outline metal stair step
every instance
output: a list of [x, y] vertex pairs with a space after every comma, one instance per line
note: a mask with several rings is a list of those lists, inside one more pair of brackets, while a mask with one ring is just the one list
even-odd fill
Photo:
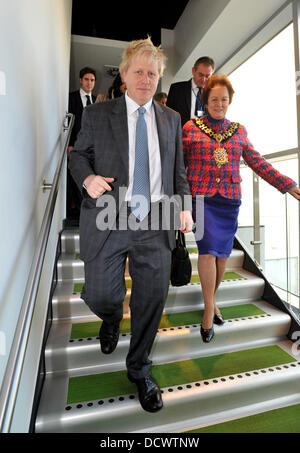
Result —
[[[80, 293], [74, 293], [74, 284], [79, 283], [84, 283], [84, 280], [67, 280], [57, 284], [53, 297], [53, 320], [62, 320], [88, 318], [95, 316], [80, 297]], [[243, 277], [243, 280], [228, 280], [222, 282], [217, 293], [216, 298], [218, 303], [222, 302], [238, 303], [241, 301], [254, 301], [261, 298], [264, 290], [264, 280], [242, 269], [238, 269], [234, 270]], [[165, 307], [169, 312], [188, 309], [192, 309], [199, 306], [203, 302], [201, 285], [196, 283], [180, 287], [170, 287]], [[128, 287], [124, 303], [124, 313], [128, 312], [129, 302], [131, 291]]]
[[[99, 395], [98, 375], [103, 380], [103, 374], [127, 369], [125, 361], [131, 337], [130, 333], [121, 333], [117, 349], [110, 355], [101, 354], [98, 337], [71, 338], [72, 324], [99, 321], [80, 297], [80, 288], [73, 285], [84, 283], [84, 263], [75, 256], [79, 251], [79, 229], [70, 229], [61, 232], [61, 254], [57, 268], [58, 281], [52, 301], [53, 319], [46, 346], [45, 355], [46, 377], [38, 411], [35, 428], [37, 433], [58, 432], [106, 433], [111, 432], [182, 432], [233, 418], [241, 417], [300, 402], [300, 370], [299, 353], [295, 347], [286, 337], [291, 325], [290, 316], [262, 300], [265, 286], [264, 280], [243, 269], [244, 252], [234, 249], [227, 263], [227, 270], [240, 274], [242, 278], [222, 281], [216, 297], [219, 308], [253, 303], [265, 313], [226, 320], [223, 326], [215, 326], [215, 337], [209, 344], [203, 344], [199, 330], [200, 324], [173, 326], [159, 329], [151, 353], [152, 365], [159, 366], [185, 360], [199, 359], [217, 364], [221, 355], [252, 349], [251, 355], [257, 364], [256, 353], [253, 349], [277, 345], [291, 356], [291, 360], [277, 366], [254, 370], [248, 368], [249, 354], [244, 356], [242, 366], [231, 367], [229, 373], [238, 370], [242, 373], [222, 376], [213, 373], [216, 378], [197, 381], [163, 388], [164, 409], [155, 414], [149, 414], [141, 409], [136, 392], [89, 401], [80, 401], [82, 390], [90, 387], [79, 387], [80, 396], [69, 400], [78, 402], [67, 404], [69, 380], [76, 377], [82, 382], [81, 376], [97, 382], [93, 399]], [[194, 283], [183, 287], [170, 287], [165, 307], [165, 314], [173, 314], [204, 309], [201, 284]], [[124, 303], [124, 317], [130, 317], [129, 301], [132, 290], [128, 287]], [[229, 369], [230, 357], [224, 356], [217, 372]], [[193, 232], [185, 235], [187, 247], [196, 248]], [[198, 253], [190, 253], [194, 273], [197, 272]], [[165, 383], [169, 383], [170, 365]], [[265, 356], [260, 348], [260, 355], [265, 363]], [[131, 388], [125, 385], [126, 392], [131, 392]], [[86, 397], [91, 397], [90, 389]], [[120, 387], [113, 385], [112, 390]]]
[[185, 431], [182, 433], [203, 434], [224, 434], [228, 433], [233, 434], [237, 433], [250, 434], [261, 434], [266, 433], [271, 434], [285, 434], [300, 433], [300, 409], [299, 398], [295, 402], [293, 401], [284, 403], [268, 409], [256, 411], [250, 415], [234, 417], [233, 413], [229, 419], [223, 420], [218, 423], [206, 423], [205, 426], [196, 426]]
[[80, 252], [79, 235], [79, 228], [75, 228], [73, 229], [68, 229], [64, 230], [61, 234], [61, 247], [62, 253], [66, 253], [70, 254], [71, 253], [75, 254]]
[[[62, 253], [58, 261], [57, 265], [58, 281], [68, 280], [72, 279], [79, 280], [84, 278], [84, 264], [82, 260], [78, 257], [79, 253]], [[227, 265], [227, 270], [234, 270], [243, 266], [244, 254], [242, 251], [235, 249], [234, 248], [228, 260]], [[193, 271], [197, 271], [198, 253], [190, 253], [190, 257], [192, 265]], [[128, 267], [128, 258], [126, 264], [125, 274], [129, 276]]]
[[[210, 354], [223, 353], [233, 349], [237, 346], [242, 347], [266, 344], [283, 339], [288, 333], [291, 321], [290, 316], [282, 312], [264, 301], [254, 303], [265, 314], [227, 320], [223, 326], [215, 326], [215, 338], [208, 344], [203, 344], [200, 337], [200, 324], [185, 325], [174, 327], [159, 329], [152, 349], [151, 356], [153, 363], [162, 363], [166, 361], [182, 359], [186, 357], [200, 356]], [[98, 367], [101, 372], [125, 367], [125, 361], [131, 338], [131, 333], [121, 333], [117, 349], [110, 355], [101, 354], [98, 337], [94, 337], [71, 339], [72, 322], [53, 323], [49, 336], [45, 354], [47, 372], [52, 372], [82, 369], [92, 367]]]
[[[53, 373], [47, 375], [36, 422], [36, 433], [65, 432], [99, 433], [104, 432], [178, 432], [228, 419], [230, 417], [240, 417], [290, 404], [299, 402], [300, 388], [300, 363], [294, 353], [293, 344], [286, 340], [276, 344], [289, 354], [294, 357], [294, 361], [273, 365], [264, 368], [223, 376], [163, 388], [163, 396], [164, 408], [154, 415], [143, 411], [139, 404], [136, 393], [89, 401], [79, 403], [67, 404], [68, 387], [69, 379], [72, 373]], [[89, 369], [91, 375], [98, 370]]]
[[[74, 228], [72, 229], [68, 229], [63, 231], [61, 235], [61, 247], [62, 253], [71, 254], [79, 253], [80, 251], [79, 236], [79, 228]], [[188, 233], [186, 234], [185, 235], [185, 240], [187, 245], [195, 245], [195, 238], [193, 233]]]

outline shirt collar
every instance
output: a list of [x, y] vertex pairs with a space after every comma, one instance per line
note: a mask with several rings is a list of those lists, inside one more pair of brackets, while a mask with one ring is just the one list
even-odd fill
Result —
[[193, 78], [192, 79], [192, 89], [194, 90], [198, 89], [198, 88]]
[[[197, 93], [199, 88], [195, 83], [193, 77], [192, 79], [192, 90]], [[203, 88], [201, 88], [200, 92], [204, 91], [203, 90]]]
[[92, 93], [90, 93], [90, 94], [85, 92], [82, 88], [80, 88], [80, 92], [81, 96], [86, 96], [87, 95], [91, 97], [92, 95]]
[[[137, 104], [133, 99], [131, 99], [128, 95], [126, 90], [125, 96], [127, 111], [128, 115], [130, 115], [137, 111], [140, 106], [141, 105]], [[152, 97], [149, 102], [142, 106], [146, 109], [146, 112], [149, 112], [151, 108], [152, 104]]]

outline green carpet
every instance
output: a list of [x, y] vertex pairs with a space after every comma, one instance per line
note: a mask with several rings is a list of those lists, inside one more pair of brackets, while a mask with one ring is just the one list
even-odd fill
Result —
[[[241, 275], [234, 272], [225, 272], [224, 276], [223, 277], [223, 281], [230, 280], [241, 280], [245, 278], [241, 276]], [[75, 283], [73, 289], [73, 293], [81, 293], [84, 283]], [[191, 279], [191, 283], [199, 283], [200, 281], [198, 274], [193, 274]], [[126, 288], [131, 288], [132, 286], [132, 280], [129, 278], [125, 280]]]
[[[187, 312], [164, 315], [163, 314], [159, 329], [189, 325], [201, 323], [204, 311], [202, 310]], [[244, 304], [235, 306], [223, 307], [221, 311], [225, 320], [266, 314], [254, 304]], [[70, 339], [94, 337], [98, 336], [102, 321], [96, 321], [98, 322], [79, 323], [73, 324]], [[120, 324], [120, 333], [128, 333], [131, 331], [130, 318], [124, 318]]]
[[[252, 349], [217, 355], [153, 366], [151, 370], [151, 374], [157, 381], [160, 387], [168, 387], [178, 385], [220, 377], [283, 364], [297, 361], [278, 346], [274, 345], [265, 347]], [[135, 393], [136, 391], [136, 386], [127, 380], [127, 370], [124, 370], [116, 372], [112, 372], [94, 375], [75, 377], [69, 379], [68, 399], [66, 403], [70, 404], [121, 395]]]
[[187, 245], [187, 249], [189, 253], [190, 254], [194, 253], [198, 254], [198, 248], [196, 247], [188, 247]]
[[[234, 272], [225, 272], [222, 281], [231, 280], [242, 280], [246, 277], [241, 276], [241, 275]], [[198, 274], [193, 274], [191, 278], [191, 283], [200, 283], [200, 279]]]
[[282, 408], [251, 416], [218, 424], [186, 432], [195, 433], [300, 433], [300, 404], [293, 406]]

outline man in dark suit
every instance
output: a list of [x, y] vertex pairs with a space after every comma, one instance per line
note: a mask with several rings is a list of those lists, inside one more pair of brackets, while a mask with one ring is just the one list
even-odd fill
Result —
[[170, 88], [166, 105], [180, 113], [181, 117], [182, 126], [192, 118], [203, 116], [204, 108], [200, 98], [202, 91], [208, 79], [213, 73], [215, 68], [215, 64], [212, 58], [206, 56], [200, 58], [196, 61], [192, 70], [193, 78], [188, 81], [178, 82], [171, 85]]
[[85, 264], [85, 282], [82, 297], [93, 312], [103, 320], [99, 335], [102, 353], [112, 353], [118, 344], [119, 324], [123, 315], [123, 303], [126, 292], [124, 276], [126, 261], [128, 257], [132, 286], [130, 301], [131, 321], [131, 340], [126, 362], [129, 380], [137, 384], [140, 403], [145, 411], [156, 412], [163, 407], [160, 389], [150, 374], [151, 362], [149, 356], [159, 325], [168, 291], [170, 275], [171, 251], [175, 246], [175, 233], [163, 219], [168, 213], [166, 200], [177, 194], [183, 206], [180, 210], [180, 229], [184, 232], [191, 231], [193, 223], [191, 212], [191, 199], [184, 166], [182, 149], [180, 116], [170, 109], [152, 100], [163, 72], [165, 58], [161, 49], [153, 44], [149, 39], [134, 41], [125, 49], [120, 67], [120, 72], [127, 88], [126, 94], [116, 99], [103, 103], [98, 103], [85, 109], [82, 120], [82, 127], [70, 158], [70, 170], [83, 194], [80, 219], [80, 242], [81, 258]]
[[[89, 67], [85, 67], [80, 70], [79, 77], [80, 89], [69, 94], [69, 113], [73, 113], [75, 115], [73, 127], [69, 143], [68, 152], [68, 157], [73, 148], [79, 131], [81, 127], [81, 121], [83, 109], [88, 105], [95, 103], [96, 97], [91, 93], [94, 88], [96, 79], [96, 74], [95, 70]], [[79, 221], [80, 206], [81, 204], [82, 196], [68, 169], [67, 171], [67, 218], [70, 225], [77, 225]]]

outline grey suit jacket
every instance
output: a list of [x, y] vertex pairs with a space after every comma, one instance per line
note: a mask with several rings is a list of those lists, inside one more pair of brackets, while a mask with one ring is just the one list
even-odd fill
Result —
[[[113, 189], [109, 194], [115, 198], [117, 211], [119, 206], [119, 189], [123, 188], [124, 193], [129, 183], [129, 152], [127, 114], [125, 96], [110, 101], [94, 104], [86, 108], [83, 113], [81, 129], [74, 147], [70, 156], [69, 168], [73, 177], [83, 194], [80, 218], [80, 241], [81, 259], [87, 262], [94, 258], [109, 236], [110, 230], [102, 231], [97, 228], [96, 219], [101, 208], [96, 206], [97, 200], [91, 198], [83, 188], [83, 183], [87, 176], [94, 174], [114, 178]], [[190, 195], [183, 159], [181, 129], [181, 123], [179, 114], [168, 108], [154, 101], [154, 105], [159, 139], [161, 157], [163, 192], [169, 197], [177, 193], [182, 198], [186, 195]], [[168, 231], [170, 249], [175, 248], [175, 236], [174, 231]], [[184, 208], [191, 210], [191, 203]]]

